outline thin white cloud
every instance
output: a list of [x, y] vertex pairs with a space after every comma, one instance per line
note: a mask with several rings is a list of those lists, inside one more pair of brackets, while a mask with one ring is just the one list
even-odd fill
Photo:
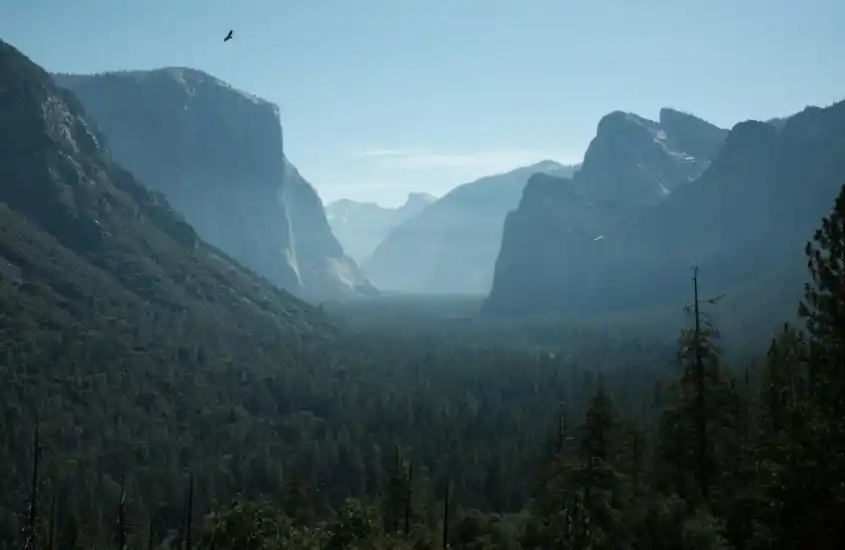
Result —
[[386, 157], [407, 156], [411, 156], [417, 154], [423, 153], [426, 151], [422, 149], [388, 149], [390, 148], [383, 149], [377, 148], [379, 149], [372, 149], [354, 152], [350, 156], [357, 158], [376, 157]]

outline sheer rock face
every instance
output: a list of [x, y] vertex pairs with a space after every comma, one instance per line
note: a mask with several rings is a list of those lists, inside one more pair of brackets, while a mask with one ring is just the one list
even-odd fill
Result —
[[[635, 177], [615, 179], [622, 200], [610, 193], [610, 179], [595, 176], [637, 166], [632, 160], [636, 145], [623, 146], [622, 133], [617, 133], [617, 163], [609, 149], [603, 166], [595, 166], [595, 151], [588, 153], [582, 171], [571, 181], [533, 178], [526, 187], [520, 206], [507, 218], [493, 289], [484, 308], [491, 313], [572, 313], [610, 311], [683, 302], [689, 292], [690, 268], [698, 264], [709, 287], [724, 292], [751, 285], [772, 271], [800, 267], [801, 250], [838, 191], [845, 168], [845, 102], [824, 109], [810, 108], [776, 125], [752, 121], [737, 124], [719, 146], [718, 134], [706, 123], [664, 111], [660, 123], [672, 148], [705, 154], [706, 170], [678, 161], [674, 166], [676, 177], [668, 195], [660, 198], [654, 182], [642, 174], [670, 173], [669, 168], [637, 168]], [[644, 144], [644, 135], [656, 132], [654, 124], [637, 120], [627, 123], [628, 142]], [[611, 125], [621, 124], [622, 114], [610, 114]], [[613, 141], [601, 131], [595, 141]], [[685, 132], [669, 131], [680, 126], [687, 127]], [[718, 150], [711, 162], [706, 156]], [[596, 189], [595, 181], [606, 183]], [[682, 185], [684, 178], [695, 180]]]
[[354, 263], [343, 252], [330, 230], [318, 194], [284, 158], [282, 130], [277, 106], [238, 90], [202, 72], [184, 68], [168, 68], [150, 71], [136, 71], [90, 75], [54, 75], [57, 82], [77, 95], [105, 134], [115, 159], [139, 177], [142, 183], [166, 195], [170, 203], [193, 225], [201, 236], [283, 288], [308, 298], [339, 297], [373, 290]]
[[322, 321], [313, 308], [283, 290], [279, 290], [200, 238], [191, 225], [167, 203], [163, 195], [140, 184], [131, 173], [113, 161], [102, 133], [74, 94], [56, 85], [50, 76], [13, 47], [0, 40], [0, 250], [4, 267], [0, 276], [0, 287], [14, 283], [22, 295], [37, 296], [69, 318], [85, 324], [102, 308], [136, 318], [145, 316], [159, 320], [182, 316], [203, 319], [220, 317], [219, 325], [235, 339], [246, 330], [251, 334], [280, 334], [279, 329], [291, 329], [303, 334]]
[[347, 297], [354, 295], [371, 295], [377, 293], [362, 274], [354, 260], [345, 255], [342, 248], [329, 227], [322, 202], [312, 186], [304, 180], [294, 166], [286, 161], [285, 184], [282, 188], [281, 199], [290, 221], [290, 262], [308, 295], [318, 298]]
[[727, 132], [691, 115], [663, 108], [658, 123], [631, 113], [614, 112], [607, 115], [599, 122], [596, 136], [589, 145], [582, 168], [575, 179], [593, 198], [616, 201], [624, 209], [658, 201], [680, 186], [700, 176], [718, 152]]
[[[591, 286], [590, 266], [584, 259], [592, 254], [593, 239], [602, 234], [603, 226], [608, 221], [610, 208], [588, 199], [573, 180], [544, 174], [537, 174], [529, 180], [517, 209], [510, 212], [505, 219], [501, 248], [496, 261], [493, 287], [485, 306], [488, 311], [527, 312], [540, 309], [539, 305], [546, 302], [558, 303], [562, 290], [576, 286], [584, 290]], [[585, 291], [572, 298], [586, 308], [588, 296]], [[506, 295], [514, 291], [515, 296]]]

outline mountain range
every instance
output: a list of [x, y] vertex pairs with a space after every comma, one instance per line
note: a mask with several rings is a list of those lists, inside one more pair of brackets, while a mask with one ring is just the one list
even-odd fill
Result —
[[[374, 294], [378, 288], [408, 292], [486, 294], [484, 312], [495, 315], [603, 313], [635, 310], [684, 301], [689, 293], [689, 269], [698, 265], [709, 288], [724, 291], [736, 304], [779, 301], [780, 290], [802, 279], [801, 249], [838, 192], [845, 162], [845, 101], [765, 122], [745, 121], [726, 131], [685, 112], [664, 107], [656, 120], [618, 111], [602, 118], [580, 166], [565, 166], [549, 160], [461, 185], [439, 199], [416, 193], [399, 209], [341, 200], [324, 208], [317, 193], [285, 156], [277, 107], [196, 70], [180, 68], [87, 75], [50, 75], [3, 42], [2, 124], [7, 130], [0, 149], [3, 234], [0, 269], [7, 299], [12, 291], [83, 317], [111, 303], [166, 320], [170, 312], [204, 311], [225, 316], [236, 330], [267, 332], [269, 326], [314, 326], [322, 322], [302, 299], [344, 298]], [[346, 254], [340, 241], [348, 242], [363, 266]]]
[[[663, 108], [655, 122], [632, 113], [615, 111], [602, 118], [582, 164], [567, 167], [552, 161], [545, 161], [459, 186], [425, 209], [392, 228], [366, 260], [360, 261], [366, 276], [378, 287], [386, 290], [416, 293], [485, 294], [492, 290], [497, 257], [502, 259], [507, 273], [510, 250], [500, 254], [504, 238], [512, 238], [503, 234], [506, 215], [518, 206], [529, 177], [541, 181], [547, 176], [554, 179], [571, 178], [579, 192], [564, 208], [572, 210], [580, 199], [584, 202], [586, 223], [600, 227], [639, 208], [658, 203], [677, 189], [695, 180], [704, 172], [720, 149], [728, 132], [694, 116], [671, 108]], [[558, 246], [558, 239], [549, 239], [547, 232], [532, 245], [520, 241], [520, 248], [538, 249]], [[544, 197], [531, 191], [527, 200], [536, 200], [541, 210], [546, 206]], [[557, 276], [545, 271], [535, 276]], [[533, 218], [537, 213], [532, 211], [525, 218]]]
[[379, 289], [417, 293], [486, 294], [491, 288], [495, 260], [501, 241], [503, 223], [507, 212], [517, 206], [523, 188], [531, 175], [540, 172], [562, 175], [572, 175], [578, 166], [565, 166], [553, 161], [543, 161], [535, 164], [460, 185], [415, 215], [394, 226], [362, 266], [367, 276]]
[[[493, 287], [484, 307], [486, 312], [500, 315], [550, 313], [580, 316], [589, 313], [633, 310], [664, 304], [678, 304], [691, 297], [691, 268], [697, 265], [707, 286], [743, 303], [747, 310], [774, 301], [795, 306], [805, 266], [800, 252], [836, 197], [845, 171], [845, 101], [824, 108], [814, 107], [775, 122], [742, 121], [727, 132], [685, 114], [661, 112], [659, 127], [636, 116], [614, 113], [603, 119], [586, 155], [583, 168], [571, 179], [537, 174], [527, 184], [518, 207], [507, 216]], [[613, 153], [612, 140], [601, 138], [610, 128], [629, 139], [615, 141], [624, 150]], [[789, 296], [777, 296], [782, 281], [797, 281]]]
[[[398, 221], [373, 255], [397, 282], [415, 288], [477, 288], [492, 277], [484, 311], [507, 320], [476, 319], [477, 299], [391, 297], [315, 307], [299, 297], [356, 296], [375, 292], [330, 230], [320, 197], [285, 156], [274, 106], [233, 90], [201, 73], [180, 69], [56, 79], [9, 44], [0, 44], [0, 548], [414, 548], [833, 548], [843, 534], [842, 415], [843, 257], [845, 253], [845, 101], [768, 122], [744, 121], [728, 131], [681, 112], [664, 108], [657, 122], [621, 112], [603, 118], [580, 168], [545, 162], [467, 184]], [[678, 344], [621, 330], [606, 317], [584, 322], [590, 314], [632, 311], [634, 321], [655, 332], [643, 310], [692, 298], [689, 267], [699, 266], [706, 288], [723, 290], [744, 317], [763, 312], [762, 323], [782, 321], [767, 305], [799, 293], [807, 270], [801, 246], [820, 225], [810, 255], [807, 323], [777, 332], [765, 355], [743, 362], [721, 352], [716, 333], [683, 334]], [[511, 322], [520, 314], [555, 313], [552, 321]], [[707, 350], [707, 373], [685, 352]]]
[[283, 342], [331, 338], [332, 329], [314, 308], [246, 268], [223, 251], [203, 240], [161, 193], [147, 188], [113, 158], [106, 138], [74, 94], [56, 85], [51, 76], [6, 42], [0, 41], [0, 258], [0, 328], [7, 357], [25, 356], [73, 366], [74, 357], [52, 355], [60, 344], [89, 358], [99, 353], [103, 364], [151, 350], [160, 362], [202, 360], [196, 348], [173, 348], [172, 343], [205, 341], [208, 350], [222, 357], [238, 357], [247, 363]]
[[334, 234], [343, 247], [344, 251], [360, 265], [364, 262], [386, 236], [390, 230], [421, 211], [428, 205], [437, 200], [435, 196], [424, 192], [409, 193], [404, 204], [396, 208], [384, 207], [372, 202], [359, 202], [348, 199], [341, 199], [325, 205], [326, 216]]
[[320, 197], [284, 155], [283, 134], [276, 105], [234, 88], [212, 76], [193, 69], [175, 67], [148, 71], [129, 71], [90, 75], [52, 75], [58, 84], [73, 92], [105, 135], [114, 159], [135, 175], [142, 184], [165, 195], [169, 203], [196, 229], [199, 235], [282, 288], [308, 299], [338, 298], [375, 293], [355, 262], [344, 253], [328, 224]]

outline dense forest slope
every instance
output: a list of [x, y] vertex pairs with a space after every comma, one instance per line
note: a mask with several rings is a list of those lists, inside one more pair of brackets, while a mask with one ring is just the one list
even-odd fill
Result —
[[[7, 43], [0, 41], [0, 226], [0, 396], [2, 441], [15, 440], [32, 425], [24, 420], [40, 412], [62, 410], [67, 424], [49, 432], [54, 449], [76, 449], [74, 456], [87, 461], [91, 441], [109, 437], [95, 418], [119, 416], [121, 433], [150, 436], [149, 423], [139, 418], [179, 395], [188, 400], [204, 386], [203, 371], [238, 381], [242, 366], [294, 363], [304, 350], [323, 347], [334, 338], [334, 329], [310, 306], [267, 282], [203, 241], [160, 195], [143, 188], [130, 173], [111, 160], [101, 135], [74, 95], [55, 85], [48, 74]], [[135, 391], [118, 390], [114, 376], [131, 385], [147, 379], [146, 389]], [[5, 460], [5, 451], [3, 479], [17, 470]], [[66, 430], [73, 425], [94, 429], [85, 433]], [[104, 384], [112, 389], [99, 394]], [[219, 380], [223, 392], [228, 384]]]
[[432, 194], [418, 192], [409, 194], [404, 204], [396, 208], [384, 207], [372, 202], [360, 202], [347, 199], [341, 199], [325, 205], [326, 215], [334, 233], [347, 253], [361, 266], [393, 227], [416, 215], [437, 199]]
[[89, 319], [112, 307], [148, 318], [211, 317], [222, 330], [239, 328], [281, 334], [286, 330], [307, 331], [319, 318], [311, 308], [286, 292], [278, 290], [203, 241], [159, 193], [147, 191], [128, 171], [112, 161], [102, 136], [74, 95], [54, 85], [51, 77], [8, 44], [2, 43], [2, 72], [4, 85], [0, 91], [3, 134], [0, 151], [0, 200], [3, 204], [4, 273], [13, 275], [2, 280], [8, 292], [14, 284], [18, 300], [54, 300], [63, 306], [55, 310]]
[[493, 268], [501, 239], [503, 222], [506, 214], [517, 205], [525, 183], [532, 174], [540, 172], [570, 175], [577, 169], [550, 161], [539, 163], [458, 186], [418, 214], [393, 228], [363, 265], [364, 271], [378, 288], [419, 293], [460, 293], [483, 294], [488, 292], [492, 283]]
[[341, 297], [374, 292], [354, 262], [346, 256], [329, 228], [319, 196], [284, 157], [282, 130], [277, 106], [237, 90], [201, 71], [183, 68], [169, 68], [150, 71], [135, 71], [89, 75], [53, 75], [57, 82], [75, 93], [104, 133], [115, 159], [137, 176], [143, 184], [164, 194], [172, 205], [196, 228], [200, 236], [283, 288], [307, 298]]
[[[777, 271], [791, 282], [798, 282], [802, 273], [801, 248], [837, 193], [845, 161], [845, 102], [825, 108], [811, 107], [785, 120], [781, 126], [751, 121], [738, 124], [731, 131], [717, 155], [697, 179], [671, 192], [663, 200], [620, 211], [591, 199], [591, 190], [575, 181], [537, 177], [527, 185], [519, 208], [509, 215], [498, 260], [494, 287], [485, 306], [488, 311], [501, 313], [554, 312], [579, 314], [678, 303], [688, 290], [689, 272], [693, 265], [699, 265], [711, 286], [729, 294], [749, 293], [758, 299], [768, 293], [754, 290], [755, 281], [773, 288], [779, 283], [770, 276]], [[799, 288], [793, 288], [785, 303], [794, 304]], [[704, 149], [708, 155], [717, 149], [711, 145]]]

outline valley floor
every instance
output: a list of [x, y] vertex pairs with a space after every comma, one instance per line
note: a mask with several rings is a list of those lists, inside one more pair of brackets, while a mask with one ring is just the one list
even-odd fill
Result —
[[[64, 548], [410, 548], [496, 549], [585, 548], [719, 549], [830, 548], [845, 535], [838, 519], [844, 514], [841, 388], [841, 325], [823, 319], [804, 333], [788, 328], [777, 331], [768, 348], [745, 341], [749, 359], [732, 358], [721, 351], [722, 333], [740, 343], [749, 335], [726, 329], [718, 304], [703, 303], [699, 330], [688, 316], [679, 332], [638, 319], [502, 320], [478, 316], [478, 298], [398, 296], [323, 306], [336, 328], [318, 333], [258, 340], [243, 334], [223, 347], [197, 318], [164, 329], [143, 316], [113, 329], [85, 322], [84, 311], [60, 310], [61, 299], [42, 288], [19, 291], [1, 284], [3, 361], [0, 365], [0, 548]], [[809, 302], [822, 312], [814, 297], [830, 290], [824, 281], [810, 288]]]

